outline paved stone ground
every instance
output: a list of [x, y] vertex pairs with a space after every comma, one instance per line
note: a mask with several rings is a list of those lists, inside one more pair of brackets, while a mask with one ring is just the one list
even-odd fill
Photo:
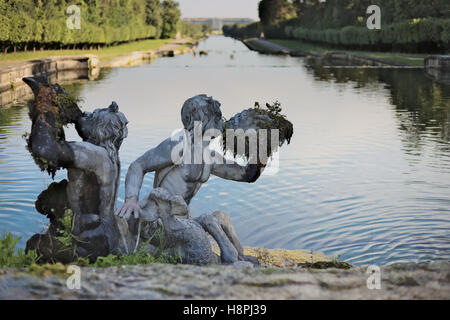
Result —
[[321, 270], [294, 268], [239, 268], [228, 266], [218, 266], [202, 267], [186, 265], [176, 265], [154, 264], [143, 266], [126, 266], [110, 268], [82, 268], [81, 290], [68, 290], [65, 279], [52, 276], [46, 278], [34, 276], [15, 270], [0, 270], [0, 299], [450, 299], [450, 262], [438, 262], [425, 265], [400, 265], [381, 268], [381, 290], [368, 290], [366, 268], [361, 267], [348, 270], [339, 270], [335, 269]]

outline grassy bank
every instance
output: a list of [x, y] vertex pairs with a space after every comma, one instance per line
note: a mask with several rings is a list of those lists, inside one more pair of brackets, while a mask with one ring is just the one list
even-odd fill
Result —
[[[349, 52], [356, 53], [368, 56], [374, 58], [382, 59], [411, 66], [424, 66], [424, 58], [428, 55], [424, 54], [415, 54], [388, 52], [357, 51], [347, 51]], [[286, 40], [272, 39], [267, 41], [295, 50], [300, 50], [322, 55], [324, 55], [329, 51], [340, 51], [334, 49], [330, 47], [317, 44], [308, 43], [297, 40]]]
[[[331, 259], [320, 252], [314, 252], [311, 250], [290, 250], [276, 249], [256, 248], [244, 247], [244, 254], [258, 259], [262, 266], [282, 268], [287, 267], [298, 267], [317, 269], [337, 268], [342, 269], [348, 269], [353, 266], [345, 262], [341, 261], [339, 257]], [[52, 273], [63, 268], [63, 265], [59, 263], [49, 263], [43, 260], [35, 251], [31, 250], [26, 253], [23, 249], [17, 249], [16, 246], [21, 238], [16, 238], [11, 233], [0, 235], [0, 268], [16, 268], [28, 270], [29, 273], [35, 274]], [[182, 263], [181, 255], [177, 256], [171, 256], [167, 252], [163, 242], [161, 242], [160, 247], [156, 248], [155, 255], [152, 255], [145, 250], [146, 244], [139, 249], [134, 253], [118, 256], [110, 254], [106, 257], [98, 257], [94, 263], [85, 258], [77, 258], [71, 263], [83, 267], [109, 267], [129, 265], [147, 265], [153, 263], [175, 264]], [[64, 250], [73, 250], [73, 241], [76, 237], [70, 234], [71, 231], [66, 230], [56, 239], [65, 245]], [[220, 255], [220, 249], [216, 243], [211, 243], [212, 249], [217, 255]], [[161, 230], [157, 232], [162, 235], [163, 231]]]
[[17, 62], [44, 58], [52, 56], [68, 56], [90, 54], [98, 55], [100, 59], [125, 54], [135, 51], [146, 51], [155, 50], [168, 43], [174, 40], [172, 39], [150, 39], [148, 40], [143, 40], [104, 48], [89, 50], [53, 50], [20, 52], [4, 54], [0, 54], [0, 62]]
[[317, 54], [323, 55], [327, 53], [330, 49], [324, 46], [313, 44], [295, 40], [286, 40], [270, 39], [266, 41], [268, 41], [290, 49], [297, 50], [305, 51]]

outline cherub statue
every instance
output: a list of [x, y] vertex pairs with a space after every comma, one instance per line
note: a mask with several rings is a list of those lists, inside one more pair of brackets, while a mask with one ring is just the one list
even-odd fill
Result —
[[[40, 78], [32, 77], [22, 79], [30, 86], [36, 98], [30, 105], [30, 115], [32, 122], [32, 129], [28, 141], [28, 148], [38, 165], [53, 175], [60, 168], [67, 168], [68, 181], [53, 184], [39, 196], [36, 206], [38, 210], [50, 218], [50, 226], [46, 234], [35, 234], [27, 243], [27, 250], [34, 249], [46, 260], [69, 262], [79, 256], [94, 260], [99, 256], [105, 256], [111, 253], [119, 254], [124, 252], [127, 244], [123, 243], [119, 228], [113, 213], [119, 184], [120, 174], [119, 148], [127, 135], [127, 119], [119, 110], [118, 106], [114, 101], [108, 108], [98, 109], [91, 113], [81, 111], [78, 107], [76, 101], [72, 100], [64, 89], [57, 84], [53, 85]], [[65, 140], [63, 126], [69, 123], [73, 123], [83, 142], [70, 142]], [[72, 243], [62, 243], [64, 236], [74, 242], [71, 250], [66, 249]]]
[[[196, 218], [190, 218], [188, 205], [203, 184], [213, 175], [229, 180], [251, 183], [256, 181], [264, 169], [265, 164], [257, 163], [241, 166], [237, 162], [223, 159], [219, 153], [214, 154], [215, 161], [208, 163], [204, 161], [178, 162], [174, 154], [180, 144], [184, 146], [181, 151], [183, 157], [188, 153], [190, 160], [196, 155], [194, 136], [197, 129], [202, 135], [209, 130], [221, 134], [224, 128], [224, 124], [219, 102], [205, 95], [198, 95], [184, 102], [181, 113], [185, 135], [179, 139], [168, 138], [133, 162], [128, 170], [126, 178], [126, 197], [124, 205], [116, 211], [116, 215], [125, 219], [133, 218], [151, 222], [160, 220], [173, 245], [181, 250], [185, 263], [207, 264], [214, 262], [214, 255], [211, 250], [210, 244], [205, 242], [206, 236], [205, 231], [215, 239], [220, 249], [220, 259], [222, 263], [231, 264], [240, 260], [258, 263], [253, 258], [244, 256], [243, 248], [235, 232], [228, 215], [221, 211], [204, 214]], [[150, 195], [138, 204], [138, 199], [144, 176], [147, 172], [155, 172], [154, 188]], [[201, 154], [210, 147], [210, 141], [201, 140]], [[137, 229], [131, 226], [136, 223], [130, 222], [130, 228]]]

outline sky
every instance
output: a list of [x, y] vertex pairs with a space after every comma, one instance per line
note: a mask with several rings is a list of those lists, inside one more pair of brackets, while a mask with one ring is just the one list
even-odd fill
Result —
[[235, 17], [240, 18], [250, 18], [255, 20], [259, 20], [258, 15], [258, 4], [260, 0], [177, 0], [180, 4], [180, 10], [181, 8], [183, 18], [204, 17], [222, 17], [231, 18]]

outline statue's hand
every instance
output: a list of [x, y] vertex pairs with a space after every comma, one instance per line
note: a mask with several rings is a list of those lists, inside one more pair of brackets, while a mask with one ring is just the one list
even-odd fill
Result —
[[265, 164], [259, 163], [257, 164], [248, 164], [246, 168], [246, 170], [247, 182], [252, 183], [256, 182], [264, 170], [265, 168]]
[[125, 219], [129, 219], [133, 214], [136, 219], [140, 218], [139, 217], [139, 215], [141, 211], [141, 209], [138, 204], [138, 202], [136, 198], [132, 198], [128, 200], [127, 200], [123, 206], [115, 211], [115, 215], [120, 216], [118, 217]]

